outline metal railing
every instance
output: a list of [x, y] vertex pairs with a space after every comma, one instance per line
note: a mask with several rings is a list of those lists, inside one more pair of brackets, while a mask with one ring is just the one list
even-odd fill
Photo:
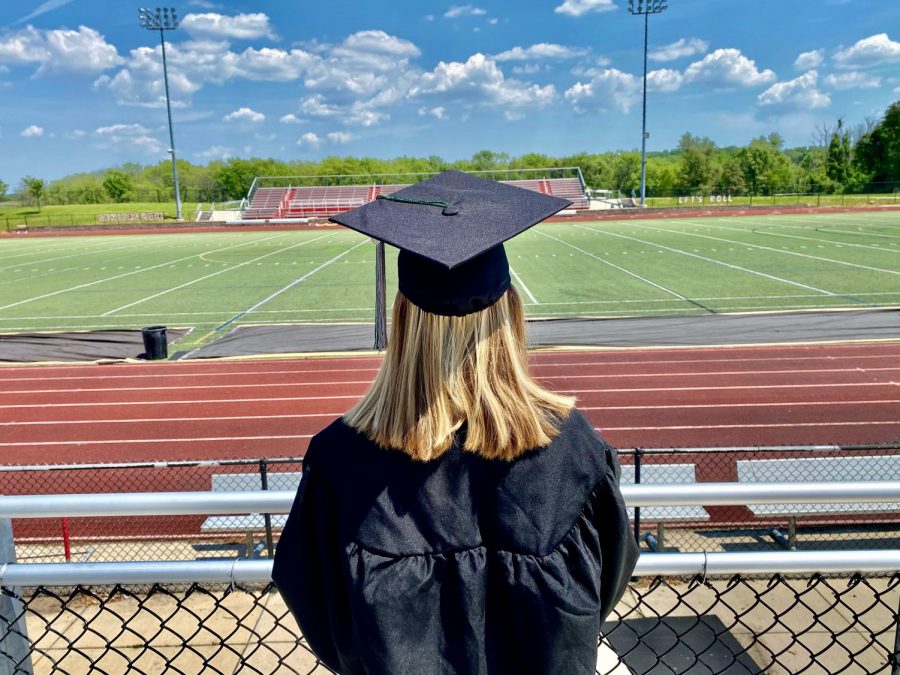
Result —
[[[809, 551], [649, 553], [640, 558], [634, 582], [604, 629], [597, 673], [703, 672], [707, 673], [806, 672], [900, 672], [898, 664], [900, 608], [900, 550], [859, 550], [855, 551]], [[163, 670], [229, 672], [242, 667], [257, 672], [328, 672], [313, 656], [271, 584], [271, 560], [219, 560], [89, 563], [18, 563], [0, 560], [0, 672], [70, 671], [93, 667], [111, 671], [157, 672]], [[10, 553], [2, 535], [9, 518], [49, 518], [64, 514], [91, 515], [285, 513], [295, 496], [291, 491], [249, 491], [237, 493], [127, 493], [110, 500], [108, 495], [26, 495], [0, 498], [0, 552]], [[839, 483], [647, 485], [622, 486], [627, 505], [634, 507], [693, 505], [848, 503], [900, 502], [900, 483], [887, 481]]]

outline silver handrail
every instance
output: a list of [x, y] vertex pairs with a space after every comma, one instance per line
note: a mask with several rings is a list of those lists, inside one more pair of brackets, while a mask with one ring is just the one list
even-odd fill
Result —
[[[233, 583], [266, 583], [271, 580], [272, 560], [227, 559], [208, 561], [68, 563], [12, 563], [0, 566], [0, 586], [17, 587], [132, 584]], [[820, 573], [825, 574], [869, 573], [893, 572], [900, 569], [900, 550], [856, 550], [852, 551], [797, 551], [678, 553], [644, 553], [638, 561], [634, 576], [727, 576], [740, 573], [755, 575]]]
[[[195, 492], [35, 495], [0, 496], [0, 518], [40, 518], [98, 516], [181, 515], [268, 513], [288, 513], [294, 498], [294, 491], [266, 491], [216, 492]], [[627, 505], [632, 507], [698, 505], [797, 504], [822, 503], [826, 504], [900, 502], [900, 481], [848, 482], [736, 483], [657, 484], [623, 485], [621, 489]]]

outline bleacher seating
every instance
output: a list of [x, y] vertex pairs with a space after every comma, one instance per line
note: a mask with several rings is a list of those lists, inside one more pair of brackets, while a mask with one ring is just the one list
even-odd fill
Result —
[[250, 206], [244, 212], [243, 217], [247, 219], [263, 219], [278, 218], [282, 217], [284, 204], [289, 192], [289, 188], [285, 187], [264, 187], [257, 189], [253, 195]]
[[[253, 219], [326, 217], [352, 209], [374, 200], [380, 195], [390, 194], [409, 186], [404, 184], [343, 186], [311, 186], [272, 188], [258, 188], [252, 197], [251, 205], [244, 211], [244, 218]], [[548, 178], [500, 181], [518, 187], [570, 199], [573, 203], [571, 210], [589, 209], [589, 200], [578, 177], [567, 178]]]

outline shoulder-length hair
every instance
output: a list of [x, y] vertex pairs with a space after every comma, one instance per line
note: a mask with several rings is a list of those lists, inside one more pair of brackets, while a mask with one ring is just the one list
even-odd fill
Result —
[[416, 460], [427, 461], [441, 456], [452, 446], [456, 432], [466, 425], [463, 449], [493, 459], [512, 460], [528, 450], [546, 446], [558, 433], [560, 422], [571, 412], [575, 398], [558, 395], [541, 387], [528, 373], [525, 340], [524, 307], [513, 286], [505, 295], [485, 310], [459, 317], [442, 316], [421, 310], [398, 291], [394, 304], [390, 337], [382, 366], [369, 392], [345, 415], [345, 421], [381, 447], [400, 449]]

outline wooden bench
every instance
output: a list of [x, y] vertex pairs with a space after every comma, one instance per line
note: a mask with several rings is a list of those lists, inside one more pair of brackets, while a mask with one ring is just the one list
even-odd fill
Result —
[[[737, 462], [738, 481], [746, 483], [784, 482], [823, 482], [900, 480], [900, 455], [880, 455], [752, 460], [741, 460]], [[839, 504], [748, 504], [747, 506], [754, 515], [763, 517], [788, 516], [788, 535], [783, 534], [777, 527], [768, 532], [776, 542], [786, 548], [797, 549], [796, 518], [803, 515], [819, 515], [888, 513], [900, 511], [900, 503], [843, 503]]]
[[[641, 520], [656, 522], [656, 535], [645, 533], [644, 539], [652, 550], [662, 550], [665, 545], [665, 527], [667, 522], [682, 521], [707, 521], [711, 518], [704, 507], [697, 505], [685, 505], [681, 506], [649, 506], [641, 507]], [[650, 464], [644, 463], [641, 467], [641, 484], [696, 484], [696, 464]], [[621, 485], [633, 485], [635, 481], [635, 468], [633, 464], [621, 464]], [[628, 508], [629, 517], [634, 520], [634, 508]]]

